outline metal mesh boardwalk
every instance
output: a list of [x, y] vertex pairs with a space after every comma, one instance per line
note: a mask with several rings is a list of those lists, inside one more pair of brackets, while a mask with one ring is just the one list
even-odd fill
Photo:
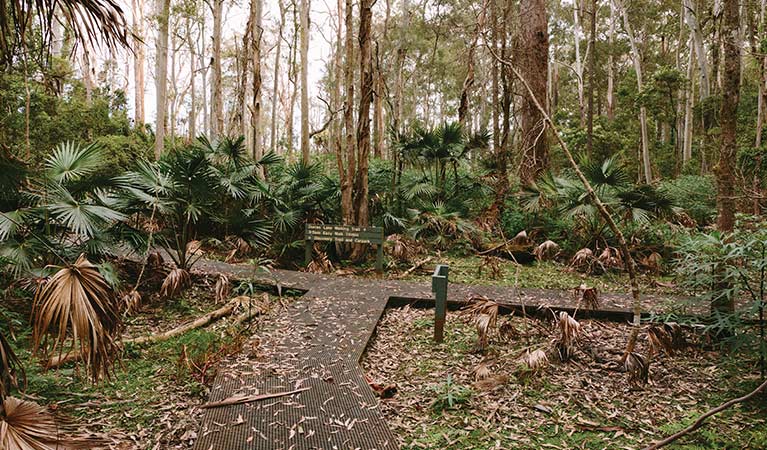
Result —
[[[306, 291], [305, 295], [289, 305], [288, 309], [265, 328], [255, 354], [245, 352], [220, 370], [211, 392], [210, 401], [218, 401], [236, 395], [252, 395], [291, 391], [301, 388], [309, 389], [293, 395], [239, 405], [207, 409], [194, 450], [351, 449], [377, 450], [398, 448], [397, 441], [387, 426], [378, 406], [378, 400], [368, 385], [358, 363], [390, 298], [411, 299], [431, 299], [430, 286], [426, 283], [348, 278], [276, 270], [262, 282]], [[483, 294], [532, 311], [543, 306], [567, 310], [578, 306], [570, 292], [451, 284], [448, 301], [456, 302], [465, 301], [469, 294]], [[631, 318], [629, 296], [603, 294], [601, 311], [591, 311], [618, 320]], [[252, 268], [202, 260], [198, 267], [204, 271], [228, 273], [236, 277], [254, 277]]]

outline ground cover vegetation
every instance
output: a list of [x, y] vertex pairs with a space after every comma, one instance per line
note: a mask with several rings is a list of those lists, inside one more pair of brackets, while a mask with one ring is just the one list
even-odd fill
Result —
[[[384, 228], [386, 277], [423, 282], [439, 262], [451, 265], [451, 282], [567, 292], [578, 306], [572, 313], [537, 310], [521, 316], [504, 314], [515, 299], [470, 297], [463, 312], [450, 314], [446, 344], [430, 344], [431, 312], [408, 308], [388, 311], [363, 361], [370, 378], [389, 386], [382, 407], [403, 448], [508, 448], [513, 441], [532, 448], [666, 445], [663, 436], [680, 431], [682, 447], [765, 447], [763, 392], [741, 400], [699, 429], [695, 419], [713, 406], [764, 386], [766, 349], [764, 311], [767, 236], [764, 231], [765, 7], [754, 2], [712, 2], [544, 1], [349, 2], [327, 5], [329, 22], [309, 20], [319, 14], [305, 1], [269, 5], [253, 0], [244, 5], [190, 0], [156, 1], [154, 14], [139, 0], [129, 10], [107, 0], [22, 3], [0, 0], [0, 399], [0, 449], [106, 446], [117, 448], [191, 447], [196, 439], [198, 413], [221, 360], [236, 354], [270, 321], [275, 322], [291, 295], [262, 284], [274, 268], [308, 270], [352, 277], [373, 277], [372, 253], [364, 245], [315, 244], [313, 263], [303, 267], [304, 227], [308, 222]], [[632, 292], [634, 306], [653, 312], [629, 325], [583, 319], [578, 312], [599, 309], [602, 296]], [[309, 99], [309, 46], [329, 40], [315, 99]], [[253, 278], [211, 269], [213, 259], [252, 268]], [[247, 7], [245, 27], [222, 26], [222, 17]], [[146, 75], [154, 77], [155, 93], [147, 96]], [[145, 101], [156, 101], [151, 124]]]

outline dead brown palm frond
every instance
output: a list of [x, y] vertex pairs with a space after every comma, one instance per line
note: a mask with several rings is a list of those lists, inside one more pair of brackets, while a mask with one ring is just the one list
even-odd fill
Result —
[[519, 363], [515, 372], [518, 378], [525, 379], [542, 371], [549, 365], [549, 359], [545, 351], [541, 349], [530, 351], [530, 349], [526, 349], [522, 356], [518, 359]]
[[495, 374], [483, 379], [474, 382], [473, 387], [478, 391], [493, 391], [501, 388], [509, 382], [509, 377], [504, 374]]
[[166, 299], [173, 298], [185, 288], [191, 285], [191, 278], [189, 272], [186, 270], [178, 268], [174, 268], [166, 277], [162, 284], [160, 291], [160, 297]]
[[525, 245], [529, 244], [529, 239], [526, 230], [522, 230], [513, 238], [511, 239], [510, 244], [513, 245]]
[[501, 325], [499, 327], [498, 333], [501, 340], [505, 342], [509, 342], [515, 339], [519, 336], [519, 331], [515, 327], [510, 317], [502, 321]]
[[598, 309], [599, 305], [599, 296], [597, 288], [593, 287], [590, 287], [584, 283], [574, 290], [575, 297], [578, 304], [588, 309]]
[[316, 255], [307, 267], [307, 271], [311, 273], [329, 273], [333, 271], [333, 265], [331, 261], [330, 261], [326, 252], [319, 250], [315, 250]]
[[619, 251], [615, 248], [607, 246], [600, 254], [597, 258], [597, 260], [601, 265], [604, 270], [611, 269], [620, 269], [623, 265], [622, 259]]
[[661, 270], [662, 264], [662, 257], [658, 252], [654, 252], [649, 255], [645, 257], [640, 259], [639, 264], [651, 273], [655, 275], [659, 275]]
[[489, 369], [492, 364], [492, 361], [487, 360], [483, 360], [474, 368], [472, 372], [474, 376], [475, 381], [483, 380], [491, 377], [493, 372]]
[[496, 279], [501, 278], [502, 274], [501, 264], [502, 262], [501, 258], [494, 256], [487, 256], [482, 256], [482, 261], [478, 268], [478, 276], [481, 277], [484, 271], [488, 271], [490, 279]]
[[154, 270], [158, 270], [162, 268], [164, 264], [164, 259], [162, 255], [158, 252], [151, 252], [147, 257], [147, 266]]
[[559, 254], [560, 250], [560, 246], [551, 240], [547, 240], [536, 247], [533, 251], [534, 256], [540, 261], [548, 260], [555, 258]]
[[19, 387], [19, 380], [23, 385], [25, 382], [25, 374], [18, 358], [15, 354], [10, 344], [2, 333], [0, 333], [0, 402], [8, 394], [12, 386]]
[[595, 259], [592, 250], [588, 248], [584, 248], [577, 251], [571, 260], [570, 265], [571, 267], [589, 272], [592, 270]]
[[220, 274], [216, 282], [215, 287], [215, 300], [217, 304], [226, 300], [229, 296], [231, 292], [231, 287], [229, 278], [225, 274]]
[[122, 302], [123, 314], [126, 316], [130, 316], [138, 312], [141, 307], [142, 296], [137, 290], [133, 289], [122, 296]]
[[122, 325], [114, 292], [95, 266], [88, 261], [82, 254], [73, 265], [61, 268], [35, 295], [33, 305], [33, 347], [37, 353], [42, 348], [47, 359], [54, 355], [75, 352], [85, 363], [86, 370], [94, 382], [109, 375], [119, 348], [118, 342]]
[[489, 342], [490, 333], [496, 328], [499, 309], [498, 303], [483, 296], [472, 296], [469, 300], [472, 304], [464, 308], [464, 312], [471, 314], [478, 333], [478, 340], [476, 350], [483, 353]]
[[579, 340], [581, 332], [580, 324], [566, 312], [561, 311], [557, 317], [557, 335], [554, 341], [556, 349], [561, 361], [566, 362], [572, 357]]
[[4, 399], [0, 405], [0, 448], [10, 450], [60, 450], [93, 448], [107, 444], [104, 440], [92, 437], [80, 436], [76, 427], [69, 421], [53, 415], [48, 409], [33, 402], [25, 401], [13, 397], [9, 397]]
[[634, 352], [629, 352], [624, 363], [624, 369], [629, 375], [629, 381], [631, 385], [642, 384], [647, 384], [649, 377], [649, 361], [641, 354]]
[[202, 249], [202, 242], [198, 240], [192, 240], [187, 243], [186, 250], [187, 254], [191, 257], [199, 257], [205, 253]]

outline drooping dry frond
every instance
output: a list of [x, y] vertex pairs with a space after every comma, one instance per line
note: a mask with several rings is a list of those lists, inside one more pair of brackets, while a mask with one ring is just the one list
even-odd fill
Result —
[[600, 254], [597, 258], [597, 260], [605, 270], [610, 269], [618, 269], [623, 267], [623, 262], [620, 254], [618, 249], [608, 246], [607, 246]]
[[519, 336], [519, 332], [515, 327], [510, 317], [502, 321], [498, 331], [500, 339], [505, 342], [509, 342], [513, 340]]
[[47, 357], [72, 353], [79, 355], [85, 363], [86, 369], [94, 382], [108, 376], [119, 349], [118, 341], [122, 324], [119, 313], [115, 293], [94, 265], [82, 254], [74, 265], [61, 268], [35, 295], [33, 306], [33, 346], [36, 352], [42, 349]]
[[629, 382], [632, 384], [647, 384], [649, 377], [649, 361], [642, 355], [635, 352], [629, 352], [624, 364], [625, 371], [629, 374]]
[[599, 306], [599, 301], [598, 290], [594, 287], [590, 287], [584, 283], [574, 290], [574, 294], [579, 305], [583, 305], [585, 308], [592, 309], [597, 309]]
[[649, 356], [651, 359], [656, 355], [663, 353], [669, 356], [674, 356], [675, 350], [682, 348], [685, 344], [685, 340], [682, 328], [679, 324], [670, 322], [661, 325], [653, 324], [648, 329], [649, 351]]
[[25, 376], [21, 365], [10, 344], [2, 333], [0, 333], [0, 401], [9, 393], [11, 386], [18, 386], [20, 377], [24, 381]]
[[164, 264], [164, 259], [162, 255], [158, 252], [151, 252], [147, 257], [147, 266], [154, 270], [158, 270], [162, 268]]
[[126, 293], [122, 297], [122, 302], [123, 314], [126, 316], [130, 316], [134, 314], [140, 310], [142, 298], [140, 293], [134, 289], [133, 289]]
[[186, 249], [188, 256], [196, 256], [198, 257], [203, 255], [204, 253], [202, 249], [202, 242], [198, 240], [192, 240], [187, 243]]
[[501, 264], [502, 262], [501, 258], [487, 255], [482, 257], [482, 262], [478, 268], [478, 276], [482, 276], [483, 272], [488, 271], [490, 279], [496, 279], [501, 278], [502, 274]]
[[525, 357], [525, 362], [530, 369], [534, 371], [538, 371], [543, 369], [548, 366], [549, 360], [544, 350], [540, 349], [533, 350], [533, 352], [527, 351]]
[[557, 317], [557, 335], [554, 342], [561, 361], [566, 362], [571, 358], [574, 352], [580, 336], [581, 330], [580, 324], [566, 312], [561, 311]]
[[307, 271], [311, 273], [328, 273], [333, 271], [333, 264], [329, 259], [326, 252], [320, 250], [316, 250], [316, 257], [311, 261], [307, 267]]
[[474, 368], [472, 372], [473, 372], [475, 381], [483, 380], [491, 377], [492, 375], [490, 368], [492, 361], [483, 360]]
[[556, 257], [556, 256], [560, 251], [560, 246], [551, 240], [547, 240], [536, 247], [533, 251], [534, 256], [540, 261], [548, 260]]
[[592, 250], [588, 248], [584, 248], [577, 251], [573, 257], [571, 261], [570, 266], [576, 268], [580, 270], [591, 271], [595, 260]]
[[160, 291], [160, 297], [167, 299], [175, 297], [178, 294], [185, 288], [191, 285], [191, 278], [189, 272], [186, 270], [178, 268], [174, 268], [166, 277], [162, 284]]
[[483, 296], [472, 296], [469, 300], [472, 304], [464, 308], [464, 311], [472, 315], [474, 323], [476, 327], [478, 335], [477, 350], [481, 352], [485, 350], [489, 342], [489, 336], [492, 330], [496, 328], [499, 309], [498, 303]]
[[662, 264], [662, 257], [658, 252], [654, 252], [649, 255], [645, 257], [640, 259], [639, 263], [647, 270], [657, 276], [660, 272]]
[[217, 304], [226, 300], [229, 296], [231, 292], [231, 287], [229, 279], [226, 275], [220, 274], [216, 282], [215, 287], [215, 300]]
[[529, 242], [528, 234], [527, 234], [526, 230], [522, 230], [513, 238], [511, 239], [510, 244], [515, 245], [527, 245]]
[[420, 255], [426, 252], [424, 247], [419, 243], [400, 234], [391, 234], [386, 239], [386, 244], [384, 248], [387, 253], [392, 259], [405, 263], [411, 263]]
[[104, 440], [83, 436], [78, 436], [77, 428], [68, 421], [57, 417], [52, 414], [45, 408], [35, 403], [9, 397], [4, 399], [0, 405], [0, 449], [9, 450], [60, 450], [93, 448], [105, 445]]

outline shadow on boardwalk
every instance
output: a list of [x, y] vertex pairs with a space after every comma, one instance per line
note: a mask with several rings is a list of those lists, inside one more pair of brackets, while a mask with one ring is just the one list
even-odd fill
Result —
[[[261, 341], [251, 343], [251, 350], [240, 355], [220, 369], [211, 391], [210, 401], [218, 401], [236, 395], [250, 395], [308, 389], [293, 395], [246, 404], [215, 408], [206, 411], [195, 450], [274, 449], [398, 449], [396, 438], [387, 427], [376, 398], [358, 364], [381, 316], [388, 304], [416, 302], [427, 303], [431, 298], [430, 285], [426, 283], [338, 277], [290, 271], [275, 270], [268, 276], [257, 277], [264, 283], [304, 291], [304, 295], [265, 328]], [[571, 292], [548, 290], [450, 284], [448, 301], [457, 307], [471, 294], [479, 294], [511, 304], [513, 308], [532, 312], [549, 309], [573, 311], [578, 306]], [[630, 295], [602, 294], [600, 311], [578, 311], [579, 316], [587, 315], [615, 320], [631, 320]], [[254, 278], [254, 271], [250, 267], [202, 260], [195, 268], [204, 272], [229, 274], [233, 278]], [[647, 298], [644, 311], [659, 303], [657, 298]]]

